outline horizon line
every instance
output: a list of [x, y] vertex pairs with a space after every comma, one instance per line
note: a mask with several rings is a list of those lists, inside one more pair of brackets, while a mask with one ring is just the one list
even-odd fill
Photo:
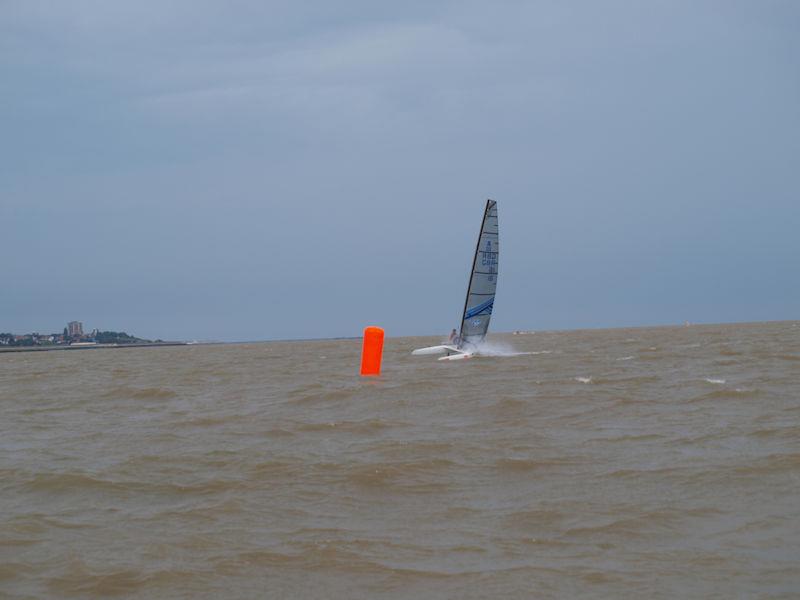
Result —
[[[765, 324], [790, 323], [800, 323], [800, 319], [774, 319], [776, 320], [753, 321], [707, 322], [692, 322], [657, 324], [650, 325], [604, 326], [578, 327], [574, 328], [526, 330], [520, 329], [508, 331], [497, 331], [492, 334], [513, 335], [518, 332], [522, 334], [549, 333], [556, 333], [582, 331], [622, 330], [629, 329], [680, 328], [699, 326], [746, 325]], [[277, 342], [297, 342], [320, 341], [349, 340], [360, 340], [362, 335], [343, 336], [296, 338], [278, 338], [247, 340], [220, 341], [216, 340], [206, 341], [198, 341], [196, 345], [203, 344], [251, 344]], [[417, 334], [392, 336], [387, 333], [387, 337], [395, 338], [434, 337], [440, 334]]]

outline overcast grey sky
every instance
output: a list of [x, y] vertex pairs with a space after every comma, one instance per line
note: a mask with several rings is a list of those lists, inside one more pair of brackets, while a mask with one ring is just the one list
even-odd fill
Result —
[[477, 231], [486, 197], [498, 200], [501, 235], [500, 275], [492, 331], [800, 318], [800, 3], [792, 1], [414, 2], [349, 2], [1, 0], [0, 10], [0, 331], [60, 331], [68, 319], [148, 337], [235, 340], [358, 335], [365, 324], [383, 325], [389, 335], [444, 333], [458, 323]]

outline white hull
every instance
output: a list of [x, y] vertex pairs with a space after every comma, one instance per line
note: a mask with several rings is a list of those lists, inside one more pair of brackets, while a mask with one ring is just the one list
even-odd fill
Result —
[[466, 351], [453, 345], [440, 345], [417, 349], [412, 351], [412, 355], [420, 356], [421, 355], [431, 355], [446, 354], [446, 356], [442, 356], [437, 360], [446, 360], [450, 361], [455, 360], [459, 360], [471, 357], [475, 355], [475, 352]]
[[439, 358], [438, 361], [452, 361], [466, 359], [475, 356], [475, 353], [471, 353], [460, 351], [458, 353], [445, 356]]
[[434, 346], [417, 349], [412, 351], [412, 355], [430, 355], [445, 354], [449, 352], [459, 352], [458, 347], [451, 345], [437, 345], [439, 346]]

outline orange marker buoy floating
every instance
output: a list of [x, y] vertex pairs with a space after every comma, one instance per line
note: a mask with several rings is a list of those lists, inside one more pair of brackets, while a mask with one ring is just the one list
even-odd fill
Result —
[[363, 340], [361, 368], [360, 374], [363, 376], [375, 376], [380, 375], [383, 344], [384, 340], [384, 330], [378, 327], [370, 326], [365, 328]]

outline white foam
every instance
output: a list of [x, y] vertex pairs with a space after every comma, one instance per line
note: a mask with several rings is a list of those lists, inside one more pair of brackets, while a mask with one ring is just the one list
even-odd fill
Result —
[[[495, 341], [489, 341], [485, 340], [477, 345], [477, 352], [479, 355], [496, 357], [507, 357], [537, 354], [540, 352], [519, 352], [514, 347], [507, 343]], [[551, 351], [544, 351], [548, 353]]]
[[575, 377], [575, 380], [582, 383], [586, 384], [591, 383], [592, 379], [592, 377]]
[[705, 378], [705, 381], [709, 383], [716, 384], [725, 384], [727, 380], [723, 379]]
[[627, 356], [616, 359], [619, 361], [626, 361], [631, 360], [635, 357], [633, 356]]
[[529, 351], [517, 351], [513, 346], [506, 342], [484, 340], [475, 346], [475, 353], [480, 356], [495, 357], [512, 357], [529, 355], [550, 354], [554, 352], [551, 350]]

